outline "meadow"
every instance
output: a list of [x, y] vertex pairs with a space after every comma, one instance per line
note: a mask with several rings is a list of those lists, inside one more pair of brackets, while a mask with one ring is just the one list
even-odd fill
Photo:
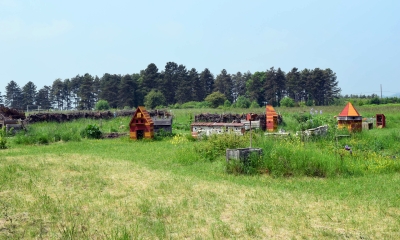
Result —
[[[84, 137], [81, 132], [89, 125], [97, 125], [102, 132], [128, 132], [129, 118], [115, 118], [107, 121], [86, 119], [65, 123], [39, 123], [28, 126], [28, 131], [7, 138], [7, 149], [0, 150], [0, 239], [230, 239], [234, 238], [245, 239], [399, 239], [400, 232], [400, 105], [385, 105], [355, 107], [363, 117], [369, 118], [380, 112], [386, 115], [387, 128], [370, 130], [340, 138], [335, 136], [347, 134], [336, 129], [334, 116], [341, 111], [343, 107], [313, 107], [314, 114], [310, 115], [310, 108], [276, 108], [283, 116], [285, 123], [279, 127], [291, 133], [290, 137], [265, 136], [263, 132], [257, 131], [253, 132], [252, 146], [264, 149], [262, 158], [252, 157], [248, 163], [234, 162], [226, 163], [225, 148], [249, 147], [249, 134], [242, 136], [224, 135], [212, 137], [199, 141], [190, 137], [189, 126], [195, 114], [207, 112], [211, 113], [246, 112], [262, 113], [265, 109], [173, 109], [174, 119], [173, 136], [160, 136], [153, 140], [132, 141], [126, 136], [115, 139], [92, 139]], [[328, 123], [329, 131], [326, 136], [303, 139], [294, 134], [301, 128]], [[352, 148], [352, 154], [344, 149], [345, 144]]]

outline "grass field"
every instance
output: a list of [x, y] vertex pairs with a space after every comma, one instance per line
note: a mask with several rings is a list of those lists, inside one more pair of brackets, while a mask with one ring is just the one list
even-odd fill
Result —
[[[87, 124], [100, 123], [88, 120], [62, 124], [38, 124], [30, 129], [32, 133], [29, 137], [18, 136], [8, 139], [8, 149], [0, 150], [0, 239], [217, 239], [400, 239], [400, 173], [399, 163], [400, 121], [399, 106], [365, 106], [356, 108], [364, 116], [384, 113], [387, 117], [388, 129], [373, 129], [336, 142], [330, 137], [303, 142], [297, 140], [267, 139], [261, 134], [255, 134], [254, 145], [264, 149], [262, 174], [227, 174], [224, 154], [219, 149], [234, 142], [240, 146], [248, 144], [248, 138], [234, 139], [228, 137], [198, 142], [182, 135], [153, 141], [131, 141], [127, 138], [91, 140], [79, 137], [79, 131]], [[193, 109], [189, 110], [174, 110], [177, 132], [184, 134], [189, 115], [206, 111]], [[282, 113], [288, 130], [295, 131], [295, 122], [289, 114], [309, 112], [309, 108], [276, 109]], [[101, 128], [105, 132], [112, 130], [127, 131], [119, 128], [128, 118], [101, 122]], [[341, 107], [324, 108], [322, 113], [329, 119], [341, 111]], [[353, 147], [353, 156], [341, 152], [344, 143]], [[314, 176], [311, 170], [318, 170], [325, 174]], [[220, 109], [207, 112], [230, 112]], [[262, 109], [252, 109], [251, 112], [262, 112]], [[54, 132], [61, 133], [56, 139]]]

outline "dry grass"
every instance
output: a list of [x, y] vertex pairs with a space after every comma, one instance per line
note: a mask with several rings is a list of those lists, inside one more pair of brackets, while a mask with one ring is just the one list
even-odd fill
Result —
[[[305, 189], [299, 191], [274, 187], [280, 181], [285, 181], [289, 185], [291, 180], [277, 180], [264, 176], [262, 180], [265, 184], [248, 186], [227, 180], [211, 181], [195, 175], [185, 176], [166, 170], [152, 169], [137, 162], [80, 154], [59, 153], [1, 157], [0, 168], [9, 168], [9, 184], [0, 188], [0, 207], [2, 211], [0, 218], [0, 238], [53, 239], [138, 239], [170, 238], [179, 239], [224, 239], [237, 238], [248, 239], [259, 238], [270, 239], [363, 238], [382, 239], [399, 238], [400, 210], [393, 208], [358, 200], [357, 196], [342, 199], [332, 196], [323, 197]], [[323, 185], [326, 180], [303, 178], [295, 181], [313, 182]], [[256, 176], [252, 181], [259, 181]], [[395, 181], [399, 182], [399, 175]]]

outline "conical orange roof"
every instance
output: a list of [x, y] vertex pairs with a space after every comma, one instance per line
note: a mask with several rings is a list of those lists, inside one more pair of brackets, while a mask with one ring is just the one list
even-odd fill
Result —
[[338, 115], [339, 117], [354, 116], [361, 116], [358, 112], [350, 102], [348, 102], [348, 103], [344, 108], [340, 114]]

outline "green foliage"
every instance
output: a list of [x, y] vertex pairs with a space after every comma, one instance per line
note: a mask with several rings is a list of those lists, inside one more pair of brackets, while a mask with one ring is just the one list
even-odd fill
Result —
[[252, 152], [248, 158], [249, 159], [234, 160], [232, 159], [226, 162], [226, 172], [232, 174], [237, 175], [242, 174], [249, 175], [253, 175], [261, 173], [263, 170], [265, 173], [265, 162], [262, 156], [258, 155], [257, 153], [253, 152], [253, 154]]
[[234, 134], [222, 134], [218, 135], [212, 135], [208, 137], [205, 137], [195, 149], [202, 157], [210, 161], [214, 161], [219, 157], [224, 156], [225, 152], [227, 148], [242, 148], [248, 145], [248, 139], [242, 136], [238, 136]]
[[0, 149], [6, 149], [7, 147], [7, 139], [6, 136], [7, 138], [6, 134], [7, 136], [6, 128], [4, 125], [0, 130]]
[[165, 105], [166, 100], [162, 92], [154, 90], [151, 90], [145, 97], [144, 99], [144, 103], [147, 109], [154, 109], [158, 106], [162, 106]]
[[214, 108], [218, 108], [217, 107], [224, 104], [225, 100], [227, 100], [226, 96], [222, 93], [218, 91], [210, 94], [205, 98], [205, 101], [209, 103], [210, 107]]
[[229, 100], [225, 100], [224, 105], [225, 108], [227, 108], [231, 107], [231, 102]]
[[260, 107], [258, 103], [255, 101], [253, 101], [250, 106], [250, 108], [259, 108]]
[[295, 103], [294, 105], [294, 100], [292, 98], [288, 97], [284, 97], [280, 102], [280, 105], [284, 107], [294, 107]]
[[250, 100], [247, 98], [243, 96], [239, 96], [235, 103], [235, 107], [238, 108], [249, 108], [251, 104]]
[[83, 137], [95, 139], [100, 139], [102, 137], [102, 133], [98, 126], [96, 125], [89, 124], [86, 128], [81, 131], [81, 136]]
[[95, 109], [99, 111], [104, 110], [109, 110], [110, 108], [108, 101], [104, 100], [100, 100], [96, 103], [95, 108]]

